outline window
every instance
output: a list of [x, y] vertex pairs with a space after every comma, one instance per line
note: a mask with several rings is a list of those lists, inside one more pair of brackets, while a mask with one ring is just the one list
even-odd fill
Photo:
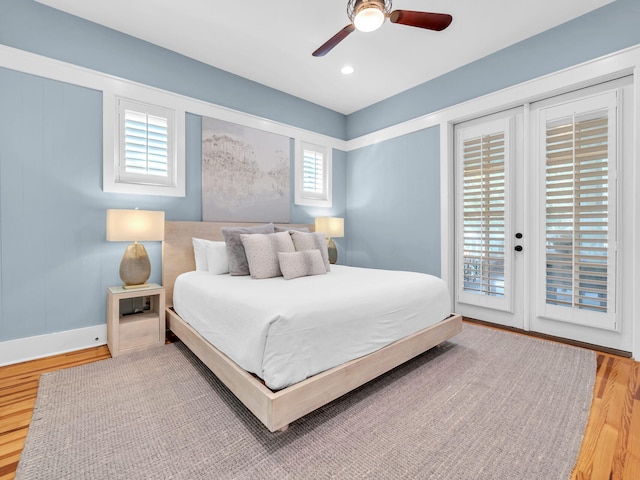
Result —
[[[113, 155], [105, 155], [104, 176], [104, 190], [110, 192], [175, 196], [184, 196], [184, 174], [184, 154], [178, 155], [179, 131], [184, 135], [184, 118], [180, 123], [175, 110], [168, 108], [132, 100], [116, 96], [111, 105], [115, 104], [113, 123], [115, 127], [113, 134]], [[105, 100], [105, 146], [108, 142], [107, 129], [109, 114], [109, 106]]]
[[130, 109], [121, 100], [120, 119], [120, 143], [121, 149], [118, 173], [119, 181], [126, 181], [130, 183], [137, 183], [161, 185], [170, 185], [172, 165], [169, 159], [171, 148], [169, 134], [170, 129], [169, 115], [163, 112], [152, 114], [140, 108]]
[[331, 182], [331, 151], [329, 148], [311, 144], [303, 141], [297, 141], [295, 169], [295, 204], [300, 205], [332, 207]]

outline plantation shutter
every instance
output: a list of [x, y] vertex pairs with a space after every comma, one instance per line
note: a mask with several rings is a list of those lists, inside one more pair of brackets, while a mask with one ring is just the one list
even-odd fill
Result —
[[125, 170], [129, 173], [145, 174], [167, 176], [168, 162], [168, 119], [130, 110], [125, 110]]
[[464, 290], [485, 295], [504, 296], [504, 181], [504, 131], [488, 135], [464, 141], [464, 222], [463, 233], [465, 254], [464, 259], [465, 282]]
[[505, 310], [511, 309], [509, 289], [511, 277], [510, 229], [507, 223], [510, 206], [507, 200], [508, 194], [509, 133], [510, 127], [509, 118], [459, 130], [458, 147], [458, 163], [461, 198], [459, 203], [458, 244], [458, 268], [460, 268], [458, 291], [458, 301]]
[[[615, 180], [615, 94], [608, 94], [581, 101], [544, 112], [544, 151], [545, 157], [544, 180], [546, 199], [544, 211], [545, 241], [544, 256], [546, 265], [543, 277], [544, 289], [545, 315], [551, 318], [607, 328], [615, 326]], [[608, 101], [613, 97], [613, 106]]]
[[118, 167], [118, 182], [123, 183], [169, 186], [175, 182], [174, 176], [175, 152], [173, 146], [175, 142], [174, 112], [165, 108], [120, 98], [118, 102], [119, 106], [120, 156]]
[[294, 201], [296, 205], [301, 205], [319, 207], [332, 207], [332, 149], [325, 145], [319, 145], [301, 140], [295, 140], [295, 154]]
[[323, 197], [325, 194], [325, 167], [324, 153], [315, 149], [303, 148], [303, 189], [305, 196], [314, 196]]

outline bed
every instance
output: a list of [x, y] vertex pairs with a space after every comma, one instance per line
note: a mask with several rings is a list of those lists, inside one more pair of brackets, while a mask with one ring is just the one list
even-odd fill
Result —
[[[330, 274], [291, 280], [277, 279], [255, 280], [248, 277], [218, 276], [196, 271], [192, 243], [192, 237], [223, 241], [221, 230], [224, 226], [250, 226], [254, 224], [234, 224], [211, 222], [166, 222], [163, 249], [163, 283], [166, 289], [168, 328], [185, 343], [270, 431], [284, 430], [295, 420], [448, 339], [461, 331], [461, 316], [446, 314], [450, 301], [439, 292], [429, 303], [433, 318], [426, 327], [406, 321], [400, 328], [390, 320], [398, 312], [411, 320], [421, 316], [418, 312], [404, 312], [404, 294], [400, 289], [392, 293], [398, 304], [386, 302], [375, 305], [374, 299], [383, 294], [370, 296], [363, 307], [349, 308], [350, 297], [358, 294], [349, 293], [309, 307], [305, 314], [300, 311], [312, 298], [304, 293], [318, 290], [327, 295], [330, 284], [336, 284], [338, 291], [346, 291], [345, 285], [355, 282], [365, 284], [368, 278], [382, 275], [381, 271], [334, 266]], [[243, 291], [241, 298], [254, 298], [253, 302], [237, 302], [239, 310], [233, 313], [234, 322], [245, 320], [258, 327], [247, 336], [252, 348], [238, 347], [233, 338], [225, 342], [219, 337], [215, 340], [200, 318], [211, 311], [220, 325], [229, 308], [222, 300], [232, 299], [235, 291]], [[321, 343], [283, 356], [278, 354], [278, 345], [303, 345], [310, 338]], [[269, 302], [277, 290], [284, 288], [292, 295], [284, 311], [278, 310], [278, 301]], [[204, 290], [220, 292], [202, 308], [191, 308], [202, 303], [198, 299]], [[339, 342], [351, 342], [352, 333], [364, 330], [365, 323], [370, 334], [354, 345]], [[308, 350], [335, 351], [337, 355], [322, 355], [309, 362]], [[285, 323], [301, 326], [292, 333], [278, 328], [280, 319]], [[425, 276], [403, 272], [401, 277], [423, 282]], [[313, 329], [316, 324], [326, 332], [337, 331], [345, 334], [323, 336]], [[255, 303], [264, 306], [264, 318], [253, 308]], [[313, 323], [309, 319], [314, 316], [327, 321]], [[269, 336], [263, 333], [271, 328], [278, 332]], [[311, 227], [307, 225], [290, 225], [290, 227]]]

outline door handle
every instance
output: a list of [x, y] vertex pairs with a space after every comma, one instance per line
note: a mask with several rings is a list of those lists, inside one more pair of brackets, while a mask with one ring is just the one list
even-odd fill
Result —
[[[516, 245], [513, 249], [517, 252], [521, 252], [523, 249], [524, 248], [520, 245]], [[515, 238], [517, 239], [521, 239], [523, 238], [523, 234], [519, 232], [515, 234]]]

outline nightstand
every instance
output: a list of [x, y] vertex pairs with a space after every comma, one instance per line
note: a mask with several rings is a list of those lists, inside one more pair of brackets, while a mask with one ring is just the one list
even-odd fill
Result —
[[[165, 344], [165, 289], [159, 284], [149, 284], [149, 286], [135, 289], [125, 289], [121, 286], [107, 287], [107, 344], [112, 356], [115, 357], [124, 353], [141, 349], [156, 345]], [[125, 299], [138, 298], [140, 297], [150, 297], [150, 309], [141, 313], [135, 313], [128, 315], [120, 315], [120, 301]]]

